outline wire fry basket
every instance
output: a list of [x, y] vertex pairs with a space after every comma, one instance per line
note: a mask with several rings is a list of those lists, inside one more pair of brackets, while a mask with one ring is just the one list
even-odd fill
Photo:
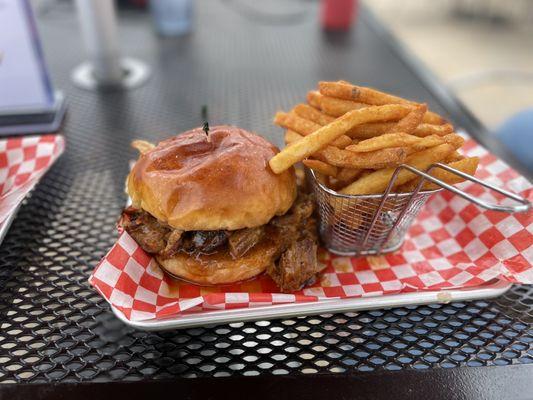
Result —
[[[431, 165], [425, 173], [408, 165], [400, 165], [395, 171], [384, 193], [371, 195], [348, 195], [340, 194], [320, 183], [312, 170], [308, 170], [308, 176], [311, 182], [318, 206], [320, 236], [327, 249], [333, 253], [346, 256], [361, 255], [377, 255], [394, 251], [402, 246], [407, 231], [425, 203], [434, 194], [445, 189], [450, 191], [485, 209], [510, 213], [525, 212], [531, 208], [531, 202], [516, 194], [487, 183], [441, 163]], [[505, 205], [488, 203], [434, 177], [428, 174], [435, 168], [441, 168], [499, 193], [519, 204], [509, 206]], [[392, 193], [395, 181], [401, 169], [406, 169], [421, 177], [420, 181], [412, 193]], [[429, 191], [420, 190], [426, 181], [434, 183], [442, 188]]]

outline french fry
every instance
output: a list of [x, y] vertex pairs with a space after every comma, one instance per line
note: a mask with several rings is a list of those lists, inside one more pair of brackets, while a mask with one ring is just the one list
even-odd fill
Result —
[[[277, 112], [275, 118], [275, 123], [287, 128], [289, 128], [285, 136], [285, 143], [292, 143], [310, 134], [319, 129], [321, 126], [291, 113]], [[347, 135], [343, 135], [333, 141], [332, 145], [343, 149], [352, 143], [351, 139]]]
[[[319, 82], [319, 91], [322, 95], [373, 105], [396, 104], [418, 105], [416, 102], [411, 101], [376, 90], [372, 88], [357, 86], [344, 81], [337, 82]], [[440, 125], [446, 122], [442, 117], [435, 113], [427, 111], [424, 116], [423, 122]]]
[[349, 100], [345, 100], [326, 96], [323, 96], [320, 102], [322, 111], [328, 115], [334, 117], [339, 117], [350, 111], [363, 108], [369, 107], [369, 105], [362, 103]]
[[361, 152], [369, 152], [387, 148], [398, 147], [407, 147], [412, 146], [421, 141], [421, 138], [404, 133], [390, 133], [360, 141], [361, 142], [346, 147], [346, 150], [358, 153]]
[[425, 137], [421, 138], [417, 138], [420, 140], [413, 144], [409, 150], [413, 150], [414, 151], [409, 151], [410, 154], [424, 149], [433, 147], [437, 146], [446, 142], [443, 137], [437, 135], [434, 135]]
[[306, 166], [316, 172], [320, 173], [326, 176], [330, 176], [335, 177], [337, 174], [337, 167], [315, 159], [306, 159], [301, 162]]
[[427, 106], [424, 104], [416, 106], [416, 108], [399, 121], [391, 130], [391, 133], [398, 132], [410, 134], [415, 130], [422, 121], [425, 114], [427, 110]]
[[[334, 140], [334, 141], [330, 144], [338, 148], [343, 149], [349, 145], [352, 144], [352, 140], [347, 136], [343, 135], [338, 138]], [[305, 136], [300, 135], [300, 134], [289, 129], [289, 130], [286, 131], [285, 136], [285, 142], [288, 146], [289, 145], [303, 138]]]
[[345, 187], [351, 183], [357, 178], [361, 176], [368, 171], [374, 171], [372, 170], [361, 169], [345, 168], [338, 168], [338, 171], [336, 177], [332, 179], [330, 176], [329, 187], [335, 190], [338, 190]]
[[287, 129], [292, 130], [299, 134], [306, 136], [312, 133], [320, 128], [322, 126], [306, 119], [302, 118], [295, 114], [282, 112], [277, 112], [274, 118], [274, 123]]
[[296, 163], [306, 158], [320, 150], [358, 124], [388, 120], [395, 118], [400, 118], [408, 113], [412, 107], [398, 105], [390, 105], [371, 107], [367, 107], [363, 109], [350, 111], [329, 124], [324, 126], [300, 140], [295, 142], [289, 147], [284, 149], [270, 159], [269, 164], [274, 173], [281, 173]]
[[[319, 82], [318, 91], [310, 91], [307, 95], [307, 104], [298, 104], [288, 113], [280, 112], [276, 114], [275, 123], [287, 129], [285, 136], [287, 147], [270, 160], [269, 164], [274, 173], [281, 173], [299, 161], [314, 171], [320, 182], [344, 194], [370, 194], [381, 193], [386, 189], [397, 166], [403, 163], [424, 171], [435, 162], [441, 162], [468, 173], [474, 173], [477, 166], [477, 158], [466, 158], [456, 151], [464, 144], [464, 139], [454, 132], [454, 127], [437, 114], [427, 110], [427, 105], [408, 100], [367, 87], [362, 87], [343, 81], [333, 82]], [[407, 170], [400, 170], [394, 183], [394, 190], [407, 191], [412, 190], [418, 181], [418, 176]], [[445, 171], [436, 168], [432, 174], [442, 180], [452, 184], [463, 180]], [[436, 185], [425, 182], [424, 190], [435, 189]], [[341, 218], [343, 224], [347, 223]]]
[[396, 147], [406, 147], [408, 155], [426, 148], [433, 147], [445, 143], [444, 138], [434, 135], [422, 138], [402, 133], [394, 133], [392, 134], [386, 134], [361, 141], [357, 144], [351, 145], [346, 147], [346, 150], [358, 153], [361, 152], [375, 151], [380, 149]]
[[343, 99], [356, 101], [374, 105], [395, 104], [408, 104], [415, 105], [417, 103], [367, 87], [356, 86], [345, 81], [331, 82], [321, 81], [318, 85], [319, 91], [322, 95]]
[[383, 149], [371, 152], [361, 153], [355, 153], [348, 151], [338, 149], [332, 146], [329, 146], [314, 155], [315, 157], [332, 165], [340, 167], [363, 169], [364, 168], [377, 169], [400, 165], [406, 158], [407, 153], [404, 147]]
[[[347, 186], [352, 183], [357, 179], [361, 178], [375, 171], [371, 169], [360, 169], [340, 168], [337, 173], [337, 177], [335, 177], [335, 186], [331, 188], [337, 191]], [[341, 171], [356, 171], [358, 174], [351, 174], [352, 176], [348, 175], [348, 172], [344, 177]], [[345, 178], [347, 179], [340, 179]]]
[[303, 136], [289, 129], [288, 129], [285, 134], [285, 143], [288, 145], [303, 138]]
[[459, 161], [466, 158], [457, 151], [455, 151], [449, 155], [444, 161], [445, 163], [449, 163], [457, 161]]
[[[387, 187], [396, 168], [392, 167], [378, 170], [360, 178], [340, 191], [340, 193], [353, 195], [382, 193]], [[431, 164], [442, 161], [455, 150], [451, 145], [445, 143], [438, 146], [417, 152], [409, 156], [405, 161], [405, 163], [423, 171], [427, 169]], [[416, 177], [416, 174], [404, 169], [399, 172], [392, 187], [397, 187]]]
[[327, 115], [313, 107], [307, 104], [299, 104], [293, 108], [293, 112], [297, 115], [301, 117], [311, 121], [322, 126], [331, 123], [335, 118]]
[[[478, 165], [479, 159], [478, 157], [471, 157], [448, 163], [446, 165], [470, 175], [474, 175]], [[459, 176], [440, 168], [435, 168], [430, 175], [448, 184], [456, 184], [464, 181], [464, 179]], [[420, 178], [415, 178], [400, 186], [397, 191], [402, 193], [406, 193], [414, 191], [418, 184]], [[431, 182], [425, 182], [421, 190], [435, 190], [441, 187]]]
[[396, 122], [372, 122], [374, 123], [363, 124], [356, 126], [349, 131], [347, 135], [355, 139], [366, 139], [374, 137], [390, 132], [394, 126]]
[[327, 186], [329, 181], [328, 177], [322, 174], [317, 172], [316, 174], [315, 172], [315, 176], [317, 180], [317, 181], [323, 185]]
[[459, 149], [464, 143], [464, 138], [461, 136], [457, 134], [449, 134], [444, 136], [443, 137], [444, 141], [449, 144], [453, 146], [455, 150]]
[[453, 132], [453, 126], [448, 123], [440, 125], [422, 123], [415, 128], [412, 134], [416, 136], [422, 137], [434, 135], [443, 136], [449, 134]]
[[343, 182], [339, 180], [335, 177], [330, 177], [332, 176], [328, 177], [327, 187], [328, 187], [331, 189], [336, 190], [342, 187], [343, 187]]
[[446, 119], [443, 118], [443, 117], [436, 113], [429, 111], [428, 111], [424, 114], [423, 121], [425, 123], [436, 125], [442, 125], [447, 123]]
[[352, 140], [347, 135], [343, 135], [339, 137], [332, 142], [331, 141], [332, 146], [336, 147], [340, 149], [343, 149], [352, 144]]
[[144, 154], [151, 150], [155, 147], [155, 145], [151, 143], [144, 140], [136, 140], [132, 141], [131, 146], [140, 152], [140, 154]]
[[317, 109], [318, 110], [322, 110], [321, 103], [324, 96], [319, 93], [321, 92], [315, 91], [308, 91], [306, 99], [310, 106]]
[[364, 170], [363, 170], [361, 174], [360, 173], [359, 178], [362, 178], [374, 172], [374, 170], [366, 169]]
[[[346, 134], [353, 138], [366, 139], [388, 133], [391, 133], [396, 123], [392, 122], [374, 122], [376, 123], [363, 124], [355, 127]], [[450, 124], [437, 125], [424, 123], [420, 123], [410, 134], [420, 137], [424, 137], [434, 135], [443, 136], [453, 132], [453, 126]]]
[[354, 182], [353, 181], [364, 171], [363, 169], [347, 168], [341, 168], [337, 173], [336, 177], [339, 181], [343, 182], [345, 187], [348, 183]]

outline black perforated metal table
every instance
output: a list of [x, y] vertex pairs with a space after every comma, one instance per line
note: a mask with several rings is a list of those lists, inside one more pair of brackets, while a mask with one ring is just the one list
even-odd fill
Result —
[[171, 40], [154, 37], [146, 14], [130, 11], [120, 13], [121, 35], [124, 53], [147, 61], [154, 71], [150, 82], [136, 91], [95, 93], [74, 88], [68, 77], [73, 68], [85, 59], [72, 4], [61, 2], [39, 18], [47, 58], [57, 86], [67, 93], [69, 109], [64, 131], [68, 149], [23, 205], [0, 250], [0, 383], [45, 383], [131, 381], [185, 378], [241, 377], [258, 375], [272, 384], [275, 375], [320, 374], [325, 384], [316, 393], [333, 384], [323, 374], [349, 378], [364, 371], [369, 377], [395, 370], [428, 370], [426, 374], [459, 367], [517, 366], [521, 372], [513, 376], [530, 376], [524, 365], [533, 363], [533, 288], [519, 285], [495, 300], [412, 307], [244, 323], [153, 333], [133, 330], [115, 318], [104, 300], [86, 283], [90, 272], [116, 238], [115, 221], [126, 200], [123, 189], [129, 161], [135, 155], [128, 145], [133, 138], [146, 138], [154, 141], [201, 124], [200, 108], [207, 103], [211, 124], [230, 123], [258, 132], [280, 145], [283, 135], [270, 121], [276, 110], [289, 108], [320, 80], [347, 79], [424, 101], [472, 134], [481, 135], [482, 128], [471, 115], [437, 83], [420, 72], [367, 12], [363, 11], [351, 34], [323, 34], [317, 24], [316, 2], [306, 2], [309, 11], [287, 24], [252, 18], [228, 0], [197, 1], [196, 28], [192, 35]]

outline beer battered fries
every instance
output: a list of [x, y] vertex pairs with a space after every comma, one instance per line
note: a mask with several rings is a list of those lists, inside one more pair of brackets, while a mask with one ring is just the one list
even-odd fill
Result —
[[[386, 190], [397, 168], [401, 165], [408, 165], [423, 171], [437, 163], [441, 163], [471, 175], [475, 173], [478, 162], [477, 158], [465, 158], [458, 151], [465, 141], [443, 117], [428, 110], [426, 105], [422, 104], [370, 88], [354, 85], [345, 81], [332, 82], [319, 82], [318, 89], [307, 93], [307, 104], [297, 104], [289, 113], [277, 112], [274, 123], [286, 129], [285, 138], [286, 147], [268, 162], [274, 173], [280, 173], [301, 161], [319, 177], [322, 183], [343, 194], [352, 195], [379, 194]], [[420, 178], [409, 170], [403, 169], [398, 172], [392, 187], [395, 192], [410, 192], [416, 189]], [[435, 168], [430, 172], [433, 177], [449, 184], [463, 182], [462, 178], [441, 168]], [[433, 190], [439, 187], [433, 183], [425, 182], [421, 190]]]
[[278, 174], [286, 170], [296, 163], [310, 156], [325, 147], [331, 142], [344, 134], [353, 127], [359, 124], [371, 122], [402, 118], [412, 109], [408, 106], [397, 104], [390, 104], [373, 107], [367, 107], [351, 111], [338, 118], [329, 124], [322, 127], [302, 139], [297, 141], [274, 156], [269, 162], [272, 171]]

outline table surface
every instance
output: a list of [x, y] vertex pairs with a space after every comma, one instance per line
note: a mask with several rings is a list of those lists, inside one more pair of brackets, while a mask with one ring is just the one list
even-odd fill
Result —
[[62, 2], [38, 18], [46, 55], [56, 86], [66, 92], [69, 109], [64, 131], [68, 149], [25, 202], [0, 249], [0, 383], [95, 382], [261, 375], [263, 379], [275, 379], [272, 375], [325, 374], [352, 377], [354, 373], [374, 371], [368, 376], [389, 371], [421, 369], [438, 372], [448, 368], [520, 365], [533, 363], [533, 288], [519, 285], [495, 300], [421, 306], [232, 324], [158, 333], [135, 331], [114, 318], [107, 303], [86, 283], [90, 272], [116, 239], [115, 222], [126, 200], [123, 187], [129, 160], [136, 157], [129, 144], [134, 137], [156, 141], [201, 124], [201, 107], [208, 105], [210, 124], [234, 124], [255, 131], [281, 146], [283, 133], [271, 123], [274, 112], [304, 100], [306, 92], [320, 80], [346, 79], [423, 101], [474, 135], [481, 135], [483, 127], [427, 73], [422, 73], [365, 10], [350, 34], [325, 34], [318, 28], [316, 2], [306, 2], [307, 12], [290, 19], [261, 18], [232, 0], [197, 1], [195, 32], [183, 38], [164, 39], [155, 36], [145, 13], [130, 11], [120, 13], [120, 34], [123, 54], [145, 60], [154, 72], [149, 82], [139, 89], [122, 92], [96, 93], [74, 88], [68, 74], [85, 58], [72, 5]]

